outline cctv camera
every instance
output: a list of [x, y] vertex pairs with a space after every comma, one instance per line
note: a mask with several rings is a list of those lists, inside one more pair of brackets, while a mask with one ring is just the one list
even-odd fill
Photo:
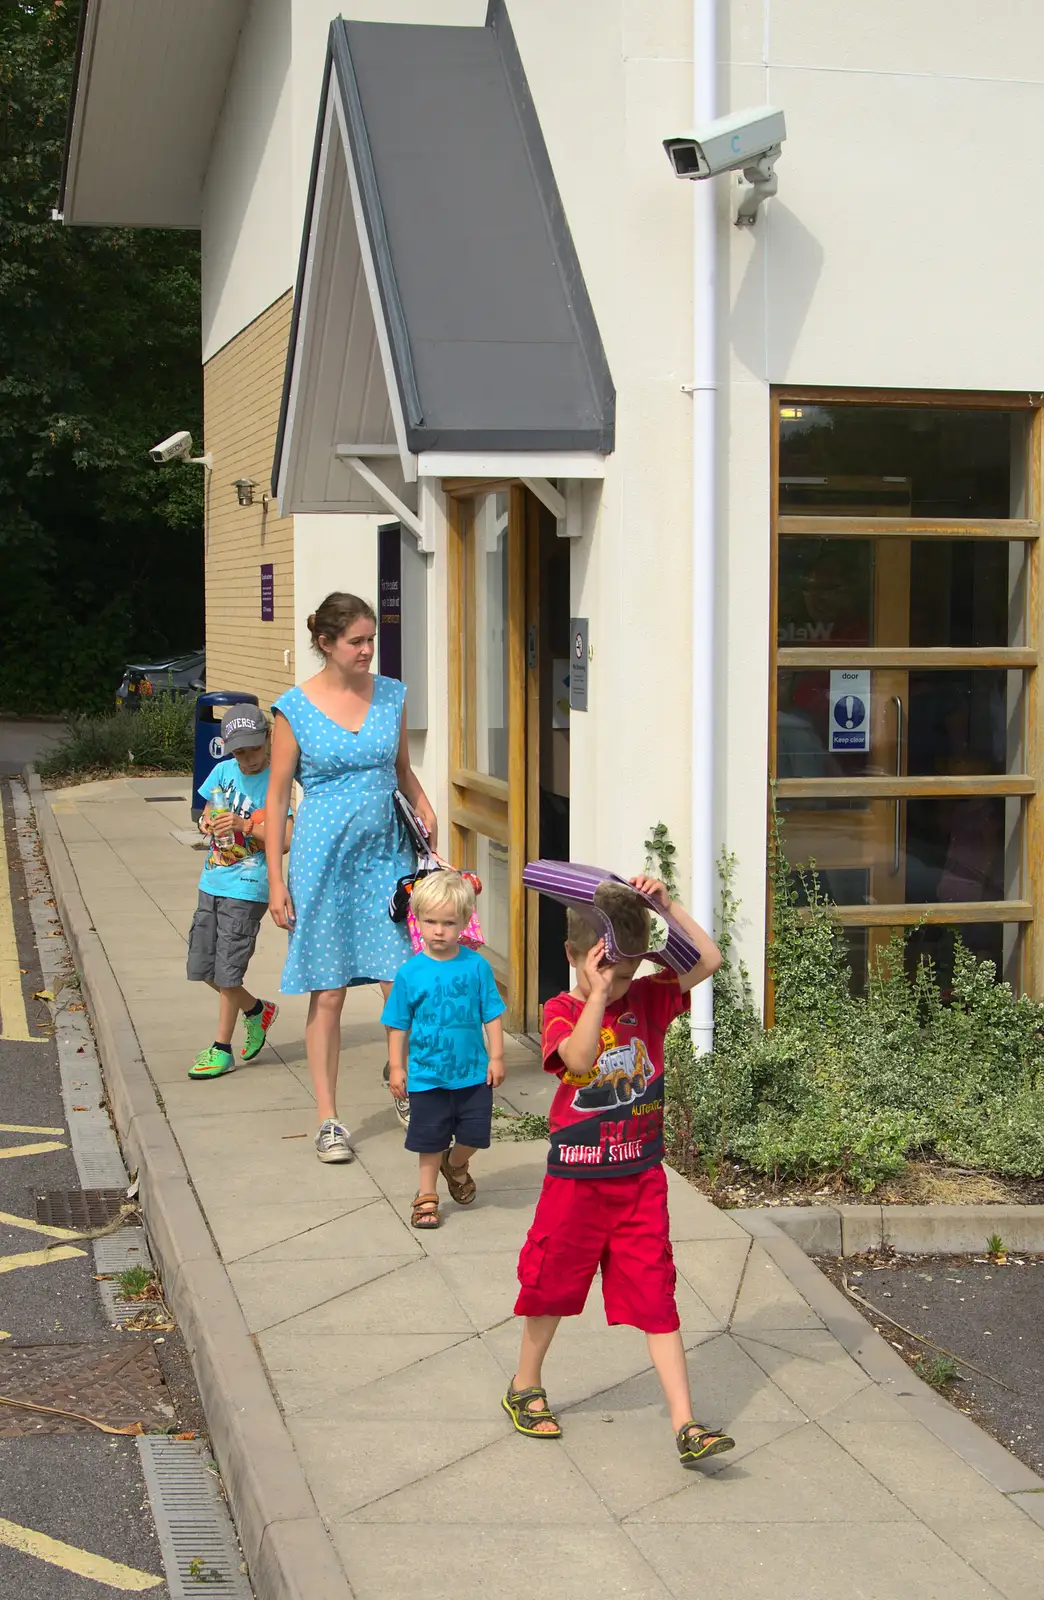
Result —
[[152, 462], [161, 464], [188, 458], [192, 448], [192, 437], [188, 431], [178, 431], [148, 451]]
[[676, 174], [680, 178], [703, 179], [730, 171], [756, 167], [767, 158], [779, 157], [781, 142], [787, 136], [783, 111], [768, 106], [730, 114], [688, 134], [667, 139], [664, 146]]

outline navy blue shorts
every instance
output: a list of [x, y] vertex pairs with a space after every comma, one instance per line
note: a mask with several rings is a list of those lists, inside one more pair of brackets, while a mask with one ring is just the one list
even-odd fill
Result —
[[405, 1140], [405, 1148], [413, 1152], [431, 1154], [447, 1150], [454, 1138], [457, 1144], [482, 1149], [490, 1147], [493, 1098], [492, 1086], [486, 1083], [456, 1089], [438, 1088], [409, 1093], [410, 1119]]

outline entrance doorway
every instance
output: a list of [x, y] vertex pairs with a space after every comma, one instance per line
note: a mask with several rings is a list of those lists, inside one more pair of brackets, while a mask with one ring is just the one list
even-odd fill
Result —
[[994, 960], [999, 976], [1029, 982], [1023, 931], [1033, 918], [1032, 871], [1024, 857], [1027, 810], [1036, 794], [1033, 620], [1030, 607], [1039, 530], [1033, 442], [1040, 423], [1035, 412], [985, 397], [886, 404], [835, 395], [777, 399], [776, 624], [772, 764], [780, 842], [792, 868], [814, 866], [847, 940], [856, 986], [863, 985], [895, 928], [914, 929], [907, 955], [933, 958], [944, 991], [949, 981], [955, 929], [976, 956]]
[[542, 1001], [568, 985], [568, 969], [562, 950], [566, 930], [561, 909], [524, 890], [521, 877], [526, 861], [542, 855], [566, 860], [569, 846], [569, 742], [568, 715], [569, 550], [548, 510], [520, 483], [446, 482], [450, 513], [448, 638], [450, 650], [450, 857], [477, 872], [484, 885], [480, 905], [486, 950], [507, 1005], [506, 1024], [514, 1032], [539, 1032]]

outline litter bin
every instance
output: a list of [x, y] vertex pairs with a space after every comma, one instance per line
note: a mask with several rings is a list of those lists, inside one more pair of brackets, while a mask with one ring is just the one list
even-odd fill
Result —
[[220, 733], [220, 719], [229, 706], [247, 703], [255, 706], [259, 704], [256, 694], [231, 691], [215, 691], [201, 694], [196, 698], [194, 752], [191, 808], [192, 820], [197, 823], [205, 807], [199, 792], [200, 786], [223, 756], [224, 748]]

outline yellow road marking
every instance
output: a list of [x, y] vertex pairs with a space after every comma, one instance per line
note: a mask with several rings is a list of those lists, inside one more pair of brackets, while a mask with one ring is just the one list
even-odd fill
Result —
[[22, 1527], [5, 1519], [0, 1519], [0, 1544], [29, 1555], [99, 1584], [127, 1592], [143, 1592], [157, 1587], [163, 1583], [163, 1578], [149, 1574], [52, 1538], [34, 1530]]
[[22, 1156], [38, 1154], [68, 1148], [64, 1143], [50, 1141], [46, 1142], [16, 1146], [8, 1148], [0, 1148], [0, 1160]]
[[28, 1042], [38, 1037], [29, 1030], [21, 981], [21, 974], [14, 923], [9, 863], [3, 829], [0, 825], [0, 1038], [11, 1041]]
[[45, 1043], [47, 1039], [29, 1030], [21, 979], [22, 973], [20, 968], [14, 924], [10, 872], [5, 840], [0, 827], [0, 1039], [21, 1042]]
[[41, 1224], [34, 1219], [25, 1218], [19, 1215], [0, 1212], [0, 1224], [19, 1229], [41, 1234], [50, 1238], [61, 1239], [69, 1238], [75, 1239], [81, 1236], [77, 1230], [69, 1229], [58, 1226]]
[[27, 1133], [35, 1133], [57, 1135], [64, 1135], [64, 1128], [60, 1127], [25, 1125], [12, 1125], [0, 1123], [0, 1132]]
[[84, 1256], [87, 1252], [66, 1244], [35, 1251], [0, 1257], [0, 1274], [23, 1268], [38, 1266], [61, 1260]]

